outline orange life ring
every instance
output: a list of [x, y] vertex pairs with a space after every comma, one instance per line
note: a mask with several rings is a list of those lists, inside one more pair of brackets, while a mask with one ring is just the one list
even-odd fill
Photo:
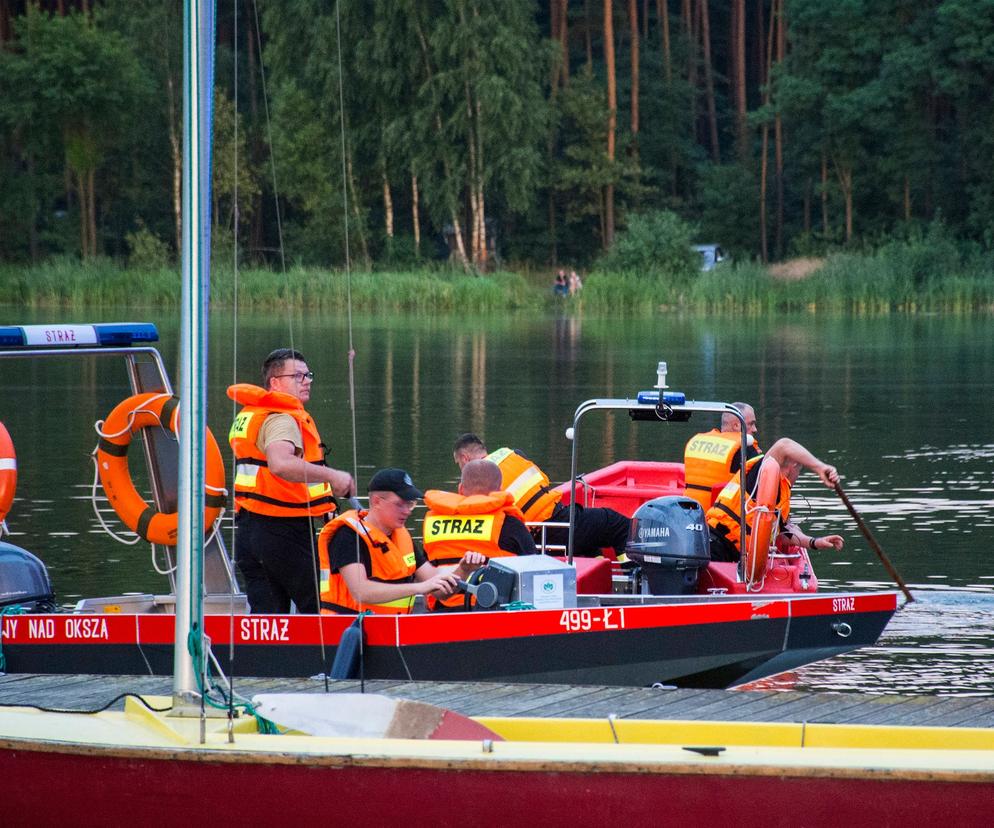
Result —
[[[159, 512], [139, 495], [131, 479], [127, 457], [128, 448], [134, 435], [142, 428], [161, 427], [176, 435], [179, 399], [163, 393], [141, 393], [125, 399], [114, 408], [103, 423], [97, 423], [100, 439], [96, 452], [99, 477], [107, 498], [122, 522], [141, 537], [154, 544], [175, 545], [177, 538], [178, 514]], [[225, 471], [219, 447], [212, 433], [207, 429], [205, 488], [205, 526], [210, 530], [226, 504]]]
[[780, 465], [772, 457], [767, 457], [762, 460], [758, 476], [757, 490], [752, 511], [747, 518], [748, 528], [747, 540], [743, 552], [743, 568], [746, 585], [751, 586], [761, 581], [766, 572], [770, 547], [774, 537], [774, 529], [778, 518], [776, 509], [781, 475]]
[[16, 489], [17, 477], [17, 468], [16, 455], [11, 437], [5, 426], [0, 421], [0, 524], [4, 521], [11, 508]]

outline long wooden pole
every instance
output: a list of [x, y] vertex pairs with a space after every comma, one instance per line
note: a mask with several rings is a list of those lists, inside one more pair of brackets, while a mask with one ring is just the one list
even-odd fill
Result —
[[914, 597], [886, 554], [879, 545], [870, 531], [843, 490], [840, 484], [836, 483], [834, 489], [855, 521], [858, 527], [892, 578], [906, 596], [907, 602], [914, 602]]

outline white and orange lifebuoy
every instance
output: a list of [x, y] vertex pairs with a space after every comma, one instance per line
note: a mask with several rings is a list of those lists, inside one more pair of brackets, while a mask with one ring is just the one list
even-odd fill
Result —
[[[176, 435], [179, 399], [164, 393], [141, 393], [125, 399], [115, 407], [104, 421], [96, 426], [100, 439], [96, 451], [98, 472], [105, 494], [121, 521], [142, 538], [155, 544], [176, 545], [178, 514], [159, 512], [139, 495], [130, 476], [127, 453], [133, 436], [143, 428], [161, 427]], [[226, 504], [225, 471], [219, 447], [209, 428], [206, 433], [205, 506], [205, 527], [210, 530]]]
[[11, 437], [5, 426], [0, 421], [0, 524], [4, 521], [11, 508], [16, 491], [17, 477], [17, 466], [16, 455]]
[[762, 461], [758, 476], [757, 489], [752, 509], [747, 518], [748, 527], [747, 540], [742, 551], [744, 580], [749, 587], [760, 582], [766, 574], [770, 547], [775, 537], [774, 530], [778, 517], [776, 509], [781, 475], [780, 465], [772, 457], [765, 457]]

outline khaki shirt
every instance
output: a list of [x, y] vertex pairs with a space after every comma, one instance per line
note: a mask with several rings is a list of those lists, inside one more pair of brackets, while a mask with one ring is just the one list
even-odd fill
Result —
[[303, 456], [303, 444], [301, 431], [296, 421], [291, 415], [283, 413], [275, 413], [267, 416], [259, 430], [256, 443], [260, 451], [265, 453], [270, 444], [279, 441], [286, 441], [294, 444], [296, 456]]

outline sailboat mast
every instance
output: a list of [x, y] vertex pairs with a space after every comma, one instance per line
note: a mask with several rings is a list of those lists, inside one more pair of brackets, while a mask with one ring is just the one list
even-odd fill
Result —
[[184, 72], [182, 214], [182, 272], [180, 352], [180, 398], [177, 566], [173, 695], [174, 711], [199, 712], [198, 674], [202, 674], [203, 663], [195, 664], [188, 650], [188, 637], [203, 635], [203, 563], [207, 360], [207, 314], [210, 280], [211, 141], [215, 15], [214, 0], [184, 0]]

